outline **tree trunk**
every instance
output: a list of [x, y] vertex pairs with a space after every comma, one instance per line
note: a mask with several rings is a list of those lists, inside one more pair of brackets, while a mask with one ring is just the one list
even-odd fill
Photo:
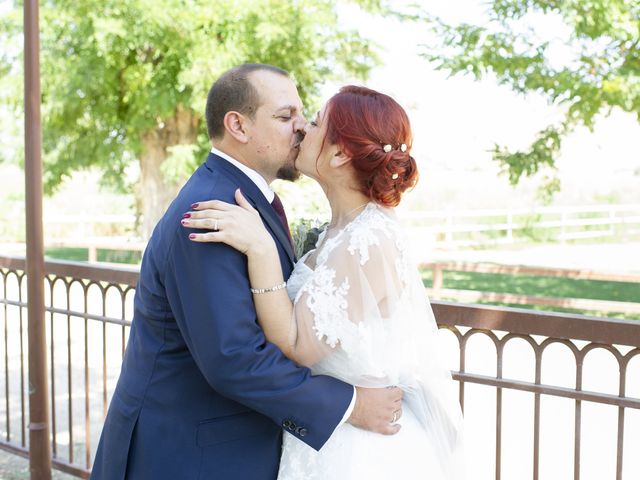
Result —
[[180, 144], [192, 144], [196, 142], [199, 119], [192, 111], [179, 106], [174, 117], [167, 119], [157, 127], [149, 131], [142, 136], [142, 151], [140, 157], [140, 178], [136, 192], [136, 199], [138, 212], [141, 216], [141, 236], [146, 240], [150, 237], [154, 227], [161, 217], [181, 186], [181, 182], [169, 181], [164, 178], [161, 168], [168, 156], [167, 148]]

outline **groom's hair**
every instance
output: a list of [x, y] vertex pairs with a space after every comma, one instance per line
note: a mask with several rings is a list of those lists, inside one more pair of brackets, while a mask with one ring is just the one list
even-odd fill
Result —
[[224, 117], [228, 111], [236, 111], [253, 119], [261, 101], [259, 93], [248, 78], [252, 72], [263, 70], [289, 77], [289, 73], [278, 67], [266, 64], [243, 64], [227, 71], [218, 78], [209, 90], [205, 112], [208, 134], [211, 139], [220, 138], [224, 135]]

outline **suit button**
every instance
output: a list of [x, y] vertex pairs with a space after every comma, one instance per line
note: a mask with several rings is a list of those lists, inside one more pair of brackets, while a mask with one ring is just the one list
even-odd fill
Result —
[[290, 431], [295, 431], [297, 427], [295, 423], [294, 422], [290, 422], [290, 426], [288, 427]]
[[291, 425], [291, 422], [287, 419], [288, 420], [284, 420], [282, 426], [288, 429], [289, 429]]
[[307, 435], [308, 431], [306, 428], [300, 428], [298, 434], [299, 432], [300, 437], [303, 437]]

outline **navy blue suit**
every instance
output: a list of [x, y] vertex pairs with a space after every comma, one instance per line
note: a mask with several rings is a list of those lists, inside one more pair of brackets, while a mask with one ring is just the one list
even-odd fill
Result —
[[197, 243], [188, 240], [189, 231], [180, 225], [180, 220], [193, 202], [216, 198], [234, 204], [234, 192], [239, 187], [245, 196], [258, 210], [278, 247], [284, 278], [291, 273], [294, 258], [290, 242], [275, 212], [254, 183], [229, 162], [211, 154], [185, 185], [156, 227], [145, 251], [134, 303], [134, 316], [122, 369], [103, 429], [91, 476], [94, 480], [127, 478], [137, 480], [219, 479], [270, 480], [277, 477], [283, 427], [317, 450], [324, 444], [342, 418], [353, 396], [353, 387], [326, 376], [312, 377], [308, 369], [298, 367], [267, 341], [257, 323], [248, 277], [246, 256], [223, 244]]

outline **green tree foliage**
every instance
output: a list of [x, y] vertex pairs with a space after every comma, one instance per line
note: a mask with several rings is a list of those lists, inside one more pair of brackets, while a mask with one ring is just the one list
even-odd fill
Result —
[[[137, 189], [138, 210], [143, 216], [142, 235], [147, 235], [184, 178], [202, 159], [209, 146], [203, 116], [206, 94], [212, 83], [222, 72], [235, 65], [247, 62], [271, 63], [292, 72], [306, 106], [317, 108], [319, 86], [325, 81], [346, 76], [364, 78], [378, 61], [372, 43], [354, 31], [338, 28], [335, 0], [46, 0], [40, 2], [43, 143], [45, 154], [45, 188], [50, 193], [76, 169], [100, 167], [105, 183], [126, 190]], [[0, 40], [14, 46], [3, 51], [0, 60], [0, 101], [11, 101], [19, 109], [22, 101], [21, 56], [22, 15], [20, 1], [0, 19]], [[134, 186], [126, 184], [126, 170], [132, 163], [139, 163], [140, 177]], [[359, 0], [361, 7], [379, 13], [386, 9], [379, 0]]]
[[[479, 79], [491, 74], [501, 83], [520, 93], [536, 92], [547, 97], [551, 103], [564, 106], [566, 112], [562, 121], [544, 128], [539, 132], [528, 150], [512, 152], [504, 146], [494, 145], [493, 155], [507, 173], [511, 183], [516, 184], [522, 176], [531, 176], [542, 170], [551, 173], [545, 186], [548, 193], [558, 189], [560, 184], [554, 174], [555, 158], [561, 149], [562, 138], [578, 126], [592, 128], [599, 114], [608, 114], [614, 107], [636, 114], [640, 121], [640, 2], [628, 0], [493, 0], [488, 3], [488, 21], [477, 24], [450, 25], [435, 17], [428, 18], [436, 38], [423, 55], [438, 68], [451, 74], [467, 74]], [[563, 25], [563, 33], [553, 28], [553, 34], [560, 37], [545, 37], [545, 24]]]

